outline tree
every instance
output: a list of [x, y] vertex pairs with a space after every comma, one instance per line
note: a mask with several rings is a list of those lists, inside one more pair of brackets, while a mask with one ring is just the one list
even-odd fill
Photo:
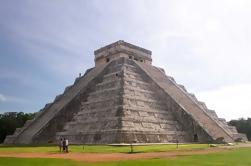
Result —
[[0, 114], [0, 143], [2, 143], [7, 135], [9, 135], [13, 134], [16, 128], [19, 128], [23, 126], [26, 121], [32, 119], [34, 117], [35, 113], [31, 113], [15, 112], [7, 112], [3, 114]]
[[232, 120], [228, 123], [231, 125], [236, 127], [238, 132], [241, 133], [245, 133], [250, 141], [251, 139], [251, 118], [249, 118], [246, 120], [242, 118], [238, 120]]

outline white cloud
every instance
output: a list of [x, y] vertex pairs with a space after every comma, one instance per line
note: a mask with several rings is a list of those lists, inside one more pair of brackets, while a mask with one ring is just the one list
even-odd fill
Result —
[[222, 117], [227, 119], [228, 120], [244, 117], [244, 118], [251, 117], [251, 101], [250, 103], [251, 95], [251, 84], [241, 84], [239, 85], [227, 86], [217, 89], [209, 91], [205, 91], [197, 94], [198, 99], [206, 102], [208, 107], [211, 109], [217, 110], [216, 111], [219, 117]]
[[[198, 91], [218, 88], [227, 85], [245, 83], [251, 83], [251, 70], [248, 69], [251, 65], [251, 50], [250, 46], [251, 42], [251, 22], [248, 21], [251, 15], [251, 1], [233, 1], [229, 0], [215, 1], [203, 1], [199, 0], [187, 1], [158, 1], [157, 6], [155, 3], [142, 5], [136, 10], [140, 13], [142, 8], [149, 9], [147, 13], [138, 24], [141, 33], [145, 32], [144, 34], [145, 38], [140, 38], [139, 35], [135, 35], [135, 38], [142, 39], [147, 47], [153, 51], [153, 61], [155, 65], [164, 67], [169, 74], [174, 76], [177, 80], [187, 86], [194, 91]], [[135, 11], [134, 17], [138, 17]]]
[[13, 96], [6, 95], [0, 94], [0, 102], [3, 102], [8, 103], [6, 102], [11, 103], [29, 103], [29, 100], [27, 99], [22, 98]]
[[0, 102], [5, 102], [6, 101], [6, 97], [2, 94], [0, 94]]

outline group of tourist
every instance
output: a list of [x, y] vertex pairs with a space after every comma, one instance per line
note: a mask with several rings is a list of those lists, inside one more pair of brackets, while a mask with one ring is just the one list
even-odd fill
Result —
[[60, 152], [64, 152], [68, 153], [69, 152], [68, 149], [69, 143], [68, 139], [64, 138], [60, 138], [59, 145], [59, 150]]

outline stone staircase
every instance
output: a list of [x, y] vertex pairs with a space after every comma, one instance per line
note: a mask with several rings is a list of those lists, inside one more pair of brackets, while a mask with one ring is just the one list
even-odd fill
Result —
[[233, 142], [234, 140], [232, 133], [228, 130], [228, 126], [227, 128], [225, 123], [224, 125], [216, 116], [215, 118], [211, 115], [216, 115], [210, 111], [209, 112], [204, 103], [198, 101], [194, 95], [187, 92], [184, 86], [179, 85], [175, 82], [173, 78], [166, 76], [162, 71], [157, 68], [156, 67], [141, 63], [137, 62], [133, 62], [138, 66], [164, 91], [165, 91], [167, 95], [173, 99], [192, 119], [194, 119], [201, 128], [214, 140], [219, 140], [223, 138], [224, 138], [224, 141], [229, 142]]
[[174, 118], [171, 112], [167, 110], [164, 101], [159, 100], [158, 95], [153, 91], [152, 84], [138, 73], [138, 68], [129, 64], [130, 60], [123, 59], [120, 63], [113, 63], [116, 65], [110, 65], [108, 72], [104, 74], [102, 82], [96, 84], [95, 90], [91, 92], [86, 102], [83, 102], [81, 111], [76, 114], [71, 122], [68, 122], [65, 126], [63, 132], [58, 132], [56, 137], [67, 137], [71, 143], [78, 144], [84, 143], [91, 144], [114, 143], [148, 142], [151, 143], [175, 142], [179, 136], [180, 142], [184, 142], [184, 140], [186, 133]]
[[182, 127], [175, 119], [172, 112], [168, 110], [164, 99], [159, 97], [159, 95], [155, 89], [159, 87], [154, 84], [146, 77], [142, 74], [137, 66], [133, 64], [131, 60], [128, 60], [124, 68], [124, 84], [123, 88], [124, 92], [123, 97], [123, 106], [124, 116], [122, 116], [122, 131], [128, 134], [130, 138], [131, 136], [134, 140], [131, 141], [136, 141], [141, 143], [146, 142], [150, 143], [171, 142], [176, 142], [178, 138], [180, 142], [185, 142], [185, 136], [187, 133], [183, 131]]

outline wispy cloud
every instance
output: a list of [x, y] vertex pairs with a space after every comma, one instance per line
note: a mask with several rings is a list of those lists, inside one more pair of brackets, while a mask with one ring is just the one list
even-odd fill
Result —
[[29, 100], [27, 99], [18, 97], [5, 95], [0, 93], [0, 102], [4, 102], [17, 103], [29, 103]]
[[5, 102], [6, 101], [6, 97], [2, 94], [0, 94], [0, 102]]

